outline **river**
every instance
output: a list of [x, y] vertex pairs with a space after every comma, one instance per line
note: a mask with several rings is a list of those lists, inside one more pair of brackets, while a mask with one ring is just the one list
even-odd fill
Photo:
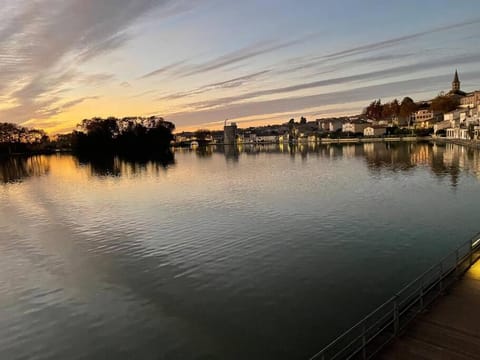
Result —
[[316, 146], [249, 146], [175, 151], [173, 160], [161, 162], [130, 162], [117, 158], [81, 159], [69, 154], [0, 159], [0, 359], [306, 359], [438, 260], [480, 230], [477, 210], [480, 203], [480, 152], [451, 144], [439, 146], [426, 143], [367, 144]]

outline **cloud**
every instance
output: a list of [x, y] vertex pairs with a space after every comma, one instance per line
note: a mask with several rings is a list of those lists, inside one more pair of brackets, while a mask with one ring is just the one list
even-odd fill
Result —
[[272, 70], [263, 70], [258, 72], [238, 77], [224, 81], [208, 84], [190, 91], [177, 93], [161, 97], [156, 100], [172, 100], [189, 97], [201, 94], [210, 91], [220, 89], [230, 89], [243, 86], [250, 81], [254, 79], [257, 79], [261, 76], [267, 74]]
[[459, 65], [477, 63], [480, 53], [475, 53], [468, 55], [461, 55], [453, 57], [443, 58], [432, 58], [427, 61], [380, 70], [343, 77], [339, 77], [299, 84], [284, 87], [255, 91], [229, 97], [225, 97], [201, 102], [190, 103], [189, 106], [199, 110], [215, 107], [247, 100], [264, 96], [276, 95], [295, 92], [297, 91], [329, 86], [345, 84], [361, 81], [370, 81], [403, 75], [407, 75], [424, 70], [429, 70], [446, 66], [453, 64]]
[[280, 42], [264, 41], [238, 50], [205, 63], [195, 66], [190, 70], [182, 74], [182, 76], [189, 76], [220, 69], [236, 63], [262, 55], [293, 46], [304, 42], [312, 38], [314, 35], [309, 35], [304, 37], [292, 40]]
[[[10, 101], [18, 106], [0, 112], [1, 117], [8, 117], [8, 121], [23, 122], [32, 118], [42, 118], [51, 114], [51, 106], [61, 100], [58, 96], [69, 84], [82, 81], [86, 76], [75, 69], [86, 62], [120, 48], [131, 39], [130, 27], [141, 18], [151, 14], [155, 9], [159, 17], [171, 15], [188, 8], [185, 1], [167, 0], [104, 0], [100, 1], [88, 0], [18, 0], [12, 4], [7, 16], [0, 18], [0, 59], [2, 63], [2, 70], [0, 74], [0, 92], [10, 94]], [[111, 80], [112, 76], [93, 74], [88, 80], [98, 82]], [[47, 98], [53, 93], [57, 93], [57, 97]]]
[[185, 61], [177, 62], [160, 68], [144, 75], [140, 78], [146, 78], [162, 74], [166, 74], [178, 77], [185, 77], [192, 76], [224, 68], [262, 55], [303, 43], [318, 35], [316, 34], [310, 34], [296, 39], [285, 41], [263, 41], [247, 46], [235, 51], [200, 64], [189, 64]]
[[327, 59], [343, 57], [361, 54], [372, 51], [386, 48], [394, 46], [407, 41], [422, 37], [428, 35], [449, 30], [451, 30], [480, 23], [480, 18], [477, 18], [457, 23], [434, 28], [424, 31], [383, 41], [378, 42], [360, 46], [329, 54], [322, 56], [323, 59]]
[[[167, 116], [168, 120], [176, 122], [178, 126], [183, 126], [210, 121], [220, 121], [227, 118], [231, 119], [248, 117], [258, 115], [282, 113], [291, 113], [305, 109], [330, 105], [336, 105], [346, 107], [351, 103], [361, 101], [366, 103], [378, 97], [387, 98], [397, 96], [415, 95], [415, 94], [435, 91], [441, 88], [442, 84], [449, 84], [452, 75], [448, 74], [423, 77], [409, 80], [395, 81], [378, 85], [362, 86], [347, 90], [315, 95], [300, 96], [281, 99], [248, 102], [244, 103], [219, 105], [218, 107], [194, 112], [188, 112], [174, 113]], [[480, 79], [480, 72], [475, 72], [463, 74], [471, 79]]]
[[[356, 56], [394, 47], [425, 36], [478, 24], [480, 23], [480, 18], [475, 18], [460, 22], [434, 28], [427, 30], [381, 41], [358, 46], [332, 53], [307, 57], [300, 57], [289, 60], [283, 64], [287, 66], [283, 69], [278, 71], [280, 73], [291, 73], [296, 71], [309, 69], [334, 62], [335, 66], [339, 66], [338, 61], [342, 59], [352, 58]], [[360, 59], [355, 59], [345, 63], [345, 65], [363, 61]], [[388, 60], [389, 55], [384, 55], [384, 60]], [[373, 57], [371, 61], [377, 61]], [[382, 58], [377, 60], [383, 60]]]
[[182, 60], [182, 61], [175, 62], [166, 66], [159, 68], [140, 77], [139, 79], [144, 79], [156, 76], [170, 72], [172, 70], [176, 70], [187, 62], [186, 60]]
[[75, 106], [88, 100], [95, 100], [99, 98], [99, 96], [87, 96], [89, 97], [84, 97], [69, 101], [61, 105], [60, 109], [62, 110], [66, 110], [67, 109]]

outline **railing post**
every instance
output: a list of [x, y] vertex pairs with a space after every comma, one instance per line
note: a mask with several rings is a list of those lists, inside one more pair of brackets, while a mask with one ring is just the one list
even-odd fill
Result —
[[459, 277], [459, 273], [458, 269], [459, 263], [459, 251], [458, 248], [455, 252], [455, 278], [458, 279]]
[[367, 348], [366, 328], [365, 323], [363, 323], [362, 330], [362, 358], [365, 360], [367, 359], [367, 351], [366, 346]]
[[442, 261], [439, 265], [439, 290], [440, 294], [442, 293], [444, 289], [443, 280], [443, 263]]
[[398, 299], [398, 295], [396, 295], [394, 299], [393, 308], [393, 314], [394, 328], [394, 332], [395, 336], [398, 336], [400, 328], [399, 310]]
[[470, 241], [469, 252], [469, 266], [470, 268], [473, 264], [473, 237]]
[[420, 310], [423, 311], [424, 309], [424, 292], [423, 281], [423, 277], [420, 281]]

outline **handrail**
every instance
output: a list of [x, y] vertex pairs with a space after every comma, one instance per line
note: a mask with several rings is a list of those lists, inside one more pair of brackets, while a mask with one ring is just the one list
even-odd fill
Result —
[[[467, 271], [479, 258], [473, 259], [474, 255], [480, 248], [480, 232], [460, 246], [453, 252], [444, 257], [439, 263], [431, 267], [405, 286], [398, 292], [346, 331], [309, 359], [314, 360], [351, 359], [357, 358], [362, 359], [370, 359], [387, 345], [420, 312], [429, 304], [435, 300], [442, 294], [446, 287], [452, 284], [459, 276]], [[466, 264], [465, 268], [459, 272], [458, 268]], [[443, 282], [451, 277], [449, 285]], [[368, 336], [372, 330], [376, 330], [372, 336]], [[374, 319], [375, 315], [379, 315], [379, 319]], [[382, 335], [388, 339], [382, 341]], [[375, 345], [376, 341], [380, 341], [380, 345]], [[373, 318], [373, 323], [369, 323]]]

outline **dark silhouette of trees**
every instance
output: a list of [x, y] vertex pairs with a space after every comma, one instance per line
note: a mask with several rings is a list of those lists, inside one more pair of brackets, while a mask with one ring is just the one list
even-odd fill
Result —
[[300, 120], [300, 124], [303, 125], [305, 125], [307, 123], [307, 119], [306, 118], [302, 116]]
[[394, 100], [390, 102], [383, 105], [382, 110], [382, 118], [385, 119], [390, 119], [394, 117], [398, 117], [400, 113], [400, 104], [398, 100], [394, 98]]
[[43, 130], [26, 128], [12, 123], [0, 123], [0, 154], [27, 153], [35, 153], [48, 152], [52, 150], [49, 138]]
[[443, 112], [443, 113], [452, 111], [456, 109], [460, 104], [460, 102], [457, 97], [452, 96], [448, 96], [440, 94], [439, 96], [432, 100], [431, 109], [437, 112]]
[[111, 117], [106, 119], [99, 118], [87, 119], [77, 126], [78, 130], [72, 133], [72, 149], [76, 152], [84, 154], [97, 155], [119, 154], [128, 157], [149, 156], [162, 155], [169, 151], [170, 145], [173, 138], [172, 132], [175, 128], [174, 124], [159, 117], [141, 118], [127, 118], [119, 119]]
[[367, 106], [368, 107], [364, 110], [364, 114], [370, 119], [379, 120], [383, 119], [387, 120], [399, 116], [401, 106], [398, 100], [396, 99], [388, 103], [382, 104], [380, 98], [379, 100], [375, 100]]
[[380, 99], [376, 100], [369, 104], [369, 105], [365, 110], [365, 114], [368, 118], [376, 120], [380, 120], [382, 118], [383, 106]]
[[399, 114], [400, 116], [405, 118], [410, 117], [410, 115], [418, 110], [418, 107], [416, 103], [409, 97], [405, 97], [402, 101], [400, 106], [400, 110]]
[[210, 130], [206, 129], [198, 129], [194, 134], [196, 139], [199, 144], [199, 145], [204, 146], [211, 142], [212, 138], [212, 134]]

